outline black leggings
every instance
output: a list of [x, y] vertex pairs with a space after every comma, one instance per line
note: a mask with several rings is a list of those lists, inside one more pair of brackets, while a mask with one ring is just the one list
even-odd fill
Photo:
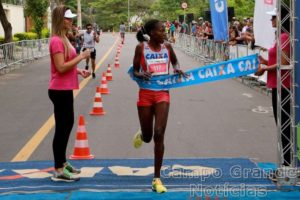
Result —
[[[284, 160], [282, 164], [285, 166], [290, 166], [291, 164], [291, 146], [290, 139], [291, 141], [290, 132], [291, 122], [289, 116], [287, 115], [290, 115], [290, 100], [287, 100], [284, 105], [281, 105], [282, 107], [287, 113], [286, 113], [282, 111], [281, 114], [281, 124], [283, 125], [287, 123], [290, 125], [286, 126], [283, 127], [285, 127], [282, 131], [281, 138], [282, 142], [283, 154], [283, 158]], [[275, 118], [276, 126], [277, 124], [277, 88], [272, 88], [272, 99], [273, 113]], [[288, 97], [289, 93], [286, 89], [282, 88], [281, 91], [281, 97], [282, 101]]]
[[66, 161], [66, 151], [69, 138], [74, 122], [74, 118], [73, 95], [73, 90], [48, 90], [49, 97], [53, 103], [54, 107], [55, 128], [55, 132], [52, 145], [53, 149], [54, 159], [56, 169], [61, 168]]

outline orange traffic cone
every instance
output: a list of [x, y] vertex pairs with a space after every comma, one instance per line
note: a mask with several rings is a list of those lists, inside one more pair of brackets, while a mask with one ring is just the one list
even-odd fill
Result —
[[93, 159], [94, 157], [95, 156], [90, 154], [90, 149], [88, 143], [88, 139], [86, 130], [85, 126], [84, 117], [81, 115], [80, 114], [79, 122], [77, 130], [77, 134], [74, 147], [73, 155], [72, 155], [68, 158], [73, 159]]
[[120, 54], [121, 53], [121, 49], [122, 48], [118, 47], [117, 52], [117, 54]]
[[118, 54], [115, 58], [115, 68], [119, 68], [120, 66]]
[[101, 90], [99, 86], [98, 88], [97, 86], [96, 91], [94, 102], [93, 109], [90, 113], [90, 115], [104, 115], [105, 113], [104, 108], [103, 110], [103, 105], [101, 95]]
[[109, 94], [110, 92], [109, 93], [106, 77], [106, 73], [104, 73], [103, 72], [102, 77], [100, 88], [100, 93], [103, 94]]
[[112, 71], [110, 65], [111, 64], [108, 64], [108, 68], [106, 73], [106, 77], [107, 81], [112, 81], [113, 80]]

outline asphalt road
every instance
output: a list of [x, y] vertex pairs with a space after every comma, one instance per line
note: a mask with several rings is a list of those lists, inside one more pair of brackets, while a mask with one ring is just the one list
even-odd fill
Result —
[[[236, 80], [233, 79], [171, 90], [171, 104], [166, 135], [165, 157], [170, 158], [233, 157], [246, 157], [260, 161], [277, 162], [277, 157], [276, 147], [277, 141], [276, 127], [271, 109], [271, 101], [270, 97], [246, 86]], [[101, 63], [97, 72], [96, 80], [90, 79], [85, 86], [75, 98], [75, 122], [68, 147], [68, 155], [72, 154], [79, 115], [84, 115], [85, 119], [91, 153], [97, 158], [153, 158], [153, 142], [145, 145], [139, 150], [134, 149], [131, 144], [132, 138], [139, 127], [136, 105], [138, 90], [136, 83], [131, 81], [127, 73], [128, 68], [132, 62], [134, 51], [137, 41], [133, 34], [127, 34], [125, 44], [122, 49], [120, 57], [120, 69], [113, 68], [113, 81], [107, 84], [111, 94], [107, 95], [102, 95], [103, 107], [107, 114], [103, 116], [90, 116], [89, 113], [92, 109], [96, 86], [100, 85], [101, 75], [106, 69], [108, 63], [113, 64], [116, 51], [116, 44], [111, 53], [103, 57], [115, 43], [117, 37], [110, 34], [105, 34], [100, 37], [100, 42], [97, 46], [97, 63]], [[42, 127], [52, 114], [54, 108], [48, 97], [47, 90], [50, 71], [49, 56], [45, 58], [29, 63], [5, 75], [0, 76], [0, 162], [8, 162], [12, 160], [35, 134], [39, 130], [45, 134], [45, 138], [36, 143], [38, 148], [28, 146], [25, 154], [32, 150], [32, 154], [28, 154], [26, 160], [52, 160], [52, 146], [53, 130], [51, 126]], [[202, 63], [194, 60], [178, 49], [174, 49], [184, 70], [200, 67]], [[85, 63], [81, 62], [79, 66], [83, 68]], [[14, 159], [15, 162], [23, 159]]]

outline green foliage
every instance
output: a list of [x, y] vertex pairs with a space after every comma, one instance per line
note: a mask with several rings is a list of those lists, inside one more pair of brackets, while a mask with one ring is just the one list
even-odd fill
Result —
[[[0, 36], [0, 44], [4, 44], [4, 37]], [[19, 41], [19, 38], [15, 37], [13, 37], [13, 42], [15, 42]]]
[[43, 28], [42, 33], [42, 38], [49, 38], [50, 36], [50, 30], [47, 28]]
[[19, 39], [20, 40], [26, 40], [26, 33], [25, 32], [23, 33], [15, 33], [14, 36], [15, 37]]
[[26, 0], [25, 7], [25, 15], [29, 16], [33, 19], [35, 30], [39, 39], [40, 38], [42, 37], [42, 29], [44, 25], [44, 21], [45, 13], [47, 13], [47, 10], [49, 6], [49, 0]]
[[241, 19], [245, 17], [253, 17], [254, 13], [255, 0], [228, 0], [228, 6], [230, 7], [234, 7], [235, 15], [238, 19]]
[[27, 40], [31, 40], [38, 39], [39, 38], [37, 33], [31, 32], [27, 32], [25, 33], [26, 37]]
[[[64, 3], [64, 5], [68, 6], [72, 11], [75, 10], [77, 10], [77, 0], [65, 0]], [[82, 0], [81, 1], [82, 3]]]
[[[117, 30], [121, 22], [128, 22], [128, 2], [130, 3], [129, 5], [130, 19], [133, 16], [137, 16], [137, 19], [143, 18], [151, 12], [150, 9], [151, 6], [155, 0], [142, 0], [144, 1], [136, 0], [81, 0], [82, 10], [82, 22], [83, 26], [88, 23], [95, 23], [105, 30], [109, 29], [112, 30], [112, 29]], [[70, 5], [73, 0], [69, 0]]]
[[[193, 13], [195, 19], [201, 16], [204, 17], [205, 11], [210, 9], [209, 0], [81, 0], [82, 14], [82, 22], [83, 26], [88, 23], [96, 23], [101, 26], [104, 30], [109, 29], [118, 30], [120, 22], [128, 22], [128, 2], [130, 3], [129, 7], [130, 17], [132, 21], [133, 16], [137, 16], [139, 20], [145, 21], [145, 19], [152, 18], [171, 21], [177, 19], [179, 15], [183, 15], [185, 13]], [[235, 16], [240, 19], [247, 17], [252, 17], [254, 13], [254, 6], [255, 0], [227, 0], [229, 6], [235, 8]], [[77, 10], [77, 0], [64, 0], [64, 4], [71, 8], [73, 11]], [[188, 3], [188, 7], [185, 11], [181, 7], [181, 3], [184, 1]], [[137, 22], [133, 22], [134, 25]]]
[[188, 5], [187, 9], [183, 10], [181, 7], [181, 2], [184, 2], [182, 1], [174, 0], [168, 1], [170, 0], [157, 0], [153, 5], [151, 9], [154, 13], [159, 13], [158, 15], [154, 15], [154, 17], [159, 19], [162, 20], [167, 20], [172, 21], [178, 19], [178, 15], [183, 15], [189, 13], [193, 13], [195, 18], [202, 16], [205, 10], [209, 9], [209, 6], [208, 1], [200, 0], [193, 0], [185, 1]]
[[29, 40], [38, 39], [38, 37], [37, 33], [31, 32], [25, 32], [23, 33], [18, 33], [14, 34], [14, 37], [21, 41], [24, 40]]
[[[158, 0], [152, 5], [151, 10], [154, 14], [156, 10], [156, 12], [160, 13], [156, 16], [162, 20], [167, 20], [171, 21], [178, 18], [179, 15], [183, 15], [185, 13], [192, 13], [194, 14], [194, 18], [197, 18], [201, 16], [203, 17], [205, 13], [205, 11], [210, 9], [210, 4], [208, 0], [186, 0], [188, 7], [185, 11], [181, 7], [181, 2], [183, 2], [184, 1], [174, 0]], [[247, 17], [252, 17], [254, 13], [254, 6], [255, 0], [227, 0], [229, 8], [230, 7], [234, 7], [236, 17], [240, 18]]]

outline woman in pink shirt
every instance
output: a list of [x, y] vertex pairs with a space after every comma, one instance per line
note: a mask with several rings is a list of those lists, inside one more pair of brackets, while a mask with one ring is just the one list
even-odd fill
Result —
[[70, 134], [73, 126], [74, 120], [73, 95], [73, 90], [79, 88], [78, 78], [78, 74], [85, 78], [86, 78], [91, 74], [87, 71], [78, 69], [77, 64], [82, 60], [90, 56], [89, 49], [77, 56], [75, 49], [70, 43], [66, 36], [68, 30], [70, 30], [72, 26], [72, 18], [76, 16], [76, 15], [72, 13], [70, 9], [65, 6], [61, 5], [53, 9], [52, 18], [52, 34], [49, 47], [51, 63], [51, 76], [48, 91], [49, 97], [54, 106], [55, 130], [53, 142], [53, 152], [54, 156], [55, 172], [52, 178], [53, 181], [59, 181], [72, 182], [80, 179], [74, 177], [73, 174], [77, 174], [81, 172], [66, 161], [66, 150]]
[[[275, 119], [277, 125], [277, 73], [276, 69], [277, 67], [277, 42], [269, 49], [268, 54], [268, 60], [267, 60], [260, 56], [259, 58], [260, 66], [256, 74], [260, 76], [266, 71], [268, 72], [267, 77], [267, 87], [272, 89], [272, 100], [273, 112]], [[281, 70], [282, 83], [283, 85], [281, 88], [281, 98], [282, 100], [281, 105], [284, 111], [281, 112], [281, 124], [290, 124], [290, 120], [289, 116], [290, 112], [290, 101], [285, 101], [289, 95], [289, 90], [291, 83], [290, 75], [288, 70]], [[291, 151], [290, 151], [292, 147], [290, 141], [290, 125], [288, 125], [283, 131], [281, 138], [283, 153], [282, 151], [283, 157], [282, 165], [287, 166], [291, 166]], [[290, 56], [290, 36], [286, 33], [282, 32], [280, 38], [281, 47], [282, 51], [281, 60], [281, 66], [285, 65], [289, 65], [287, 58], [291, 57]], [[277, 28], [277, 17], [276, 8], [272, 11], [266, 13], [271, 15], [272, 27]], [[281, 8], [281, 18], [283, 19], [288, 15], [286, 8]], [[289, 24], [290, 20], [286, 20], [282, 25], [289, 32]]]

